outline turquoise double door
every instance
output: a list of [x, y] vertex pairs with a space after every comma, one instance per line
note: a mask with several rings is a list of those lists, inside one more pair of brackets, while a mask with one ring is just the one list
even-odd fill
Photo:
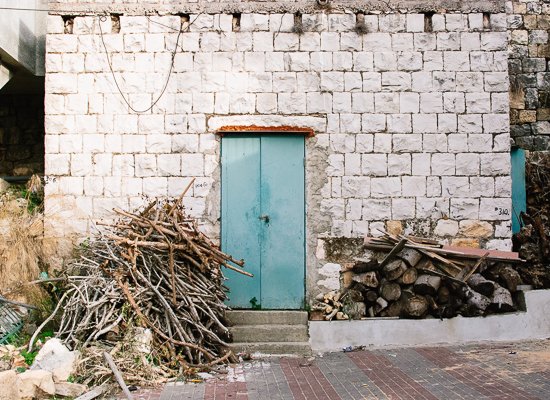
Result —
[[232, 308], [300, 309], [304, 306], [305, 267], [304, 144], [304, 137], [296, 135], [272, 136], [232, 135], [222, 138], [221, 157], [222, 196], [221, 225], [221, 240], [222, 250], [237, 259], [245, 259], [245, 270], [253, 274], [251, 278], [226, 269], [227, 285], [230, 290], [228, 303]]

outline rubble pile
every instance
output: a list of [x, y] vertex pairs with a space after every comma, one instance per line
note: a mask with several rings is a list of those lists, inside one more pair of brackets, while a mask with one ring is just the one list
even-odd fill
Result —
[[100, 384], [112, 376], [112, 368], [105, 364], [106, 354], [112, 358], [126, 380], [133, 383], [149, 383], [183, 374], [192, 369], [207, 369], [221, 363], [236, 360], [227, 343], [231, 338], [224, 318], [226, 293], [221, 266], [251, 275], [241, 269], [243, 263], [221, 252], [215, 244], [198, 229], [197, 222], [186, 214], [181, 203], [182, 196], [176, 201], [154, 201], [136, 213], [114, 210], [121, 218], [108, 226], [107, 231], [98, 235], [89, 244], [83, 256], [71, 266], [64, 293], [50, 319], [61, 310], [57, 335], [69, 348], [81, 350], [86, 356], [80, 371], [90, 378], [84, 383]]
[[550, 152], [536, 152], [531, 154], [526, 163], [527, 214], [520, 214], [520, 221], [522, 225], [521, 231], [513, 236], [513, 250], [519, 252], [520, 256], [527, 261], [527, 265], [519, 267], [518, 271], [526, 284], [530, 284], [535, 288], [550, 288]]
[[0, 346], [0, 399], [20, 400], [38, 398], [66, 397], [73, 398], [81, 395], [87, 391], [87, 386], [73, 382], [76, 365], [79, 355], [78, 351], [70, 351], [63, 345], [59, 339], [49, 339], [40, 349], [29, 369], [24, 356], [24, 349], [9, 345]]
[[374, 251], [372, 258], [361, 259], [349, 264], [341, 273], [343, 290], [318, 295], [312, 309], [312, 319], [359, 319], [373, 317], [423, 318], [427, 317], [450, 318], [457, 315], [468, 316], [478, 316], [494, 313], [508, 312], [516, 310], [514, 295], [521, 283], [521, 278], [513, 266], [522, 262], [515, 253], [443, 246], [432, 240], [387, 234], [380, 237], [365, 239], [365, 248]]

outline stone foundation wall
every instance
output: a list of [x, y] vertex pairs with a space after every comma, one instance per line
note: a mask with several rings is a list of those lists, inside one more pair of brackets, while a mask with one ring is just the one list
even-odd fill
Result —
[[[388, 228], [491, 248], [510, 248], [510, 156], [507, 37], [506, 14], [485, 12], [409, 13], [365, 14], [343, 9], [321, 10], [311, 13], [227, 13], [151, 16], [139, 15], [125, 7], [126, 14], [103, 19], [96, 15], [76, 16], [68, 29], [61, 15], [49, 15], [46, 66], [46, 175], [46, 227], [53, 237], [90, 230], [90, 218], [111, 217], [113, 207], [130, 208], [142, 202], [141, 195], [177, 196], [193, 176], [196, 183], [184, 201], [193, 215], [200, 218], [203, 228], [215, 237], [219, 234], [219, 140], [215, 131], [225, 125], [296, 126], [313, 128], [316, 136], [306, 140], [307, 252], [307, 284], [310, 295], [324, 285], [324, 239], [337, 237], [356, 238], [377, 233], [379, 228]], [[132, 112], [119, 90], [134, 109], [144, 110], [161, 97], [147, 113]], [[171, 76], [166, 85], [174, 48], [175, 52]], [[177, 34], [183, 22], [184, 32]]]
[[530, 150], [550, 150], [550, 72], [549, 68], [550, 52], [549, 32], [550, 28], [550, 4], [543, 1], [515, 1], [506, 3], [509, 15], [508, 22], [510, 33], [510, 52], [509, 69], [511, 86], [510, 95], [510, 112], [511, 134], [516, 146]]
[[43, 172], [44, 168], [44, 108], [43, 95], [39, 94], [11, 95], [2, 94], [0, 98], [0, 176], [25, 176]]

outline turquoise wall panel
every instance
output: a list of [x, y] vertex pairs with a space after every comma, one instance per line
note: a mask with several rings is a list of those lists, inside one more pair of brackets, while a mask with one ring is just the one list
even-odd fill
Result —
[[512, 187], [512, 232], [515, 233], [519, 232], [521, 225], [519, 218], [521, 212], [526, 212], [526, 204], [525, 159], [525, 150], [517, 148], [511, 150], [511, 165]]

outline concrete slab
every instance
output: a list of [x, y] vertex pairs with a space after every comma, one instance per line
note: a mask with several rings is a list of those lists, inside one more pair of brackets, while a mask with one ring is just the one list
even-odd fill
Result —
[[378, 347], [391, 346], [398, 347], [409, 346], [432, 345], [437, 343], [448, 344], [453, 344], [489, 341], [511, 341], [550, 338], [550, 290], [535, 290], [524, 293], [526, 311], [513, 313], [471, 318], [458, 317], [444, 320], [429, 319], [419, 320], [394, 319], [390, 320], [378, 319], [372, 320], [336, 321], [310, 321], [309, 325], [310, 343], [314, 353], [338, 351], [347, 346], [361, 346]]

